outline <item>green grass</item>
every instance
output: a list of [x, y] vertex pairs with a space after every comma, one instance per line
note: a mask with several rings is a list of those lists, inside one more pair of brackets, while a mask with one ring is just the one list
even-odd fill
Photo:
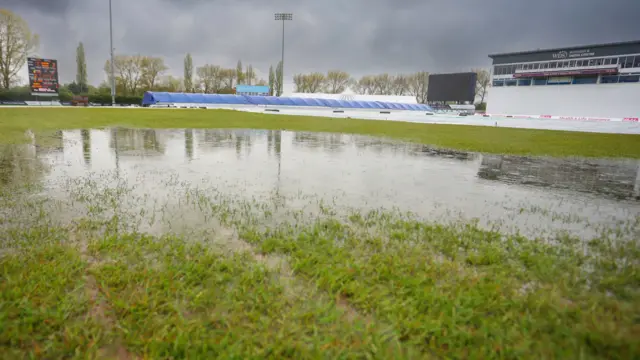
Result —
[[234, 128], [279, 129], [373, 135], [432, 145], [439, 147], [491, 153], [560, 156], [640, 158], [640, 135], [603, 134], [474, 126], [422, 124], [381, 121], [295, 116], [270, 115], [224, 110], [200, 110], [192, 109], [170, 110], [146, 109], [99, 109], [69, 108], [54, 109], [0, 108], [0, 143], [12, 142], [22, 138], [25, 130], [46, 131], [65, 129], [92, 128], [119, 126], [146, 128]]
[[[211, 227], [235, 230], [221, 235], [214, 231], [186, 235], [168, 234], [153, 236], [139, 232], [134, 224], [160, 218], [165, 209], [162, 203], [144, 213], [132, 209], [145, 204], [146, 195], [130, 185], [105, 179], [81, 179], [67, 183], [71, 204], [93, 209], [67, 226], [56, 225], [45, 201], [14, 190], [0, 193], [0, 209], [16, 208], [15, 216], [0, 226], [0, 352], [10, 357], [77, 358], [140, 358], [403, 359], [417, 358], [490, 359], [631, 359], [640, 357], [640, 260], [639, 217], [620, 224], [621, 228], [586, 241], [565, 235], [544, 239], [532, 239], [480, 228], [476, 223], [435, 223], [401, 214], [382, 211], [346, 212], [321, 204], [320, 214], [294, 210], [282, 215], [279, 201], [242, 201], [211, 190], [190, 187], [172, 179], [174, 194], [183, 200], [180, 206], [185, 213], [197, 209]], [[56, 203], [59, 212], [70, 205]]]

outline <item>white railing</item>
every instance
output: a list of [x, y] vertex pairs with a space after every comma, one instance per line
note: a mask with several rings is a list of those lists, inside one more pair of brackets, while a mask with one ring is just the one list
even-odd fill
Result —
[[615, 67], [619, 68], [619, 64], [610, 64], [606, 65], [599, 65], [585, 66], [563, 67], [550, 68], [528, 69], [516, 69], [515, 73], [518, 74], [539, 73], [542, 72], [558, 72], [571, 71], [588, 70], [609, 69]]

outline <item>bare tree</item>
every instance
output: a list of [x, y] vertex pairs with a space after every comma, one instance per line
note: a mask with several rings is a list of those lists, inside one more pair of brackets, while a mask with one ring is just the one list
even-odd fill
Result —
[[371, 95], [375, 94], [375, 77], [368, 75], [361, 77], [358, 81], [354, 81], [352, 85], [352, 89], [358, 94], [367, 94]]
[[17, 74], [25, 64], [27, 56], [37, 49], [39, 40], [38, 35], [32, 33], [26, 21], [16, 14], [6, 9], [0, 9], [0, 88], [7, 89], [17, 80]]
[[201, 90], [205, 93], [214, 93], [218, 91], [221, 87], [222, 80], [221, 75], [222, 70], [219, 66], [206, 64], [206, 65], [197, 68], [196, 71]]
[[409, 93], [415, 96], [418, 103], [427, 103], [427, 96], [429, 73], [427, 72], [418, 72], [409, 77]]
[[294, 83], [296, 88], [296, 92], [311, 93], [315, 93], [323, 91], [326, 83], [326, 79], [323, 73], [315, 72], [308, 74], [298, 74], [294, 76]]
[[335, 94], [339, 94], [345, 91], [347, 87], [350, 83], [351, 79], [350, 75], [346, 72], [337, 70], [332, 70], [327, 73], [326, 82], [326, 89], [328, 93]]
[[477, 74], [476, 89], [476, 98], [480, 97], [480, 103], [484, 103], [486, 96], [488, 92], [488, 88], [490, 87], [491, 78], [490, 74], [488, 70], [479, 68], [472, 70]]
[[151, 90], [153, 90], [160, 75], [165, 72], [168, 68], [165, 64], [163, 58], [155, 57], [148, 57], [146, 56], [142, 58], [141, 68], [144, 86]]
[[410, 86], [409, 84], [410, 80], [409, 76], [404, 75], [400, 74], [393, 77], [391, 87], [391, 93], [394, 95], [402, 96], [410, 92]]
[[374, 81], [374, 90], [373, 94], [384, 95], [391, 95], [392, 93], [394, 77], [386, 73], [383, 74], [375, 75], [373, 79]]
[[223, 83], [223, 87], [228, 90], [233, 89], [234, 85], [234, 81], [236, 78], [236, 70], [234, 69], [222, 69], [221, 74], [222, 81]]
[[293, 80], [295, 88], [295, 92], [299, 93], [303, 93], [306, 92], [305, 85], [306, 85], [305, 80], [305, 75], [303, 74], [296, 74], [293, 76]]
[[[139, 55], [131, 56], [123, 55], [119, 55], [114, 58], [114, 65], [116, 76], [117, 87], [121, 87], [125, 94], [133, 95], [137, 94], [139, 88], [143, 81], [143, 61], [144, 57]], [[107, 74], [110, 74], [110, 60], [106, 60], [104, 69]]]

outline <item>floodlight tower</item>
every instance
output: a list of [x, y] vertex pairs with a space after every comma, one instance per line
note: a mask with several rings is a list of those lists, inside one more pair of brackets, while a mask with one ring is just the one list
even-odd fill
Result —
[[284, 49], [285, 25], [285, 21], [289, 21], [293, 20], [293, 13], [275, 13], [275, 21], [282, 21], [282, 44], [281, 65], [282, 67], [279, 82], [279, 86], [284, 90], [283, 80], [284, 82]]
[[113, 35], [112, 11], [112, 2], [113, 1], [109, 0], [109, 10], [110, 32], [110, 56], [111, 60], [110, 63], [111, 67], [110, 71], [111, 83], [111, 89], [112, 105], [114, 108], [116, 104], [115, 101], [116, 89], [114, 71], [114, 58]]

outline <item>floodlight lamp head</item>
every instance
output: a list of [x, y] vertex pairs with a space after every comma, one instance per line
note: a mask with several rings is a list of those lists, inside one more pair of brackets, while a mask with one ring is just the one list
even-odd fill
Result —
[[292, 20], [292, 13], [276, 13], [275, 16], [275, 20], [281, 21], [280, 20], [284, 21], [285, 20]]

